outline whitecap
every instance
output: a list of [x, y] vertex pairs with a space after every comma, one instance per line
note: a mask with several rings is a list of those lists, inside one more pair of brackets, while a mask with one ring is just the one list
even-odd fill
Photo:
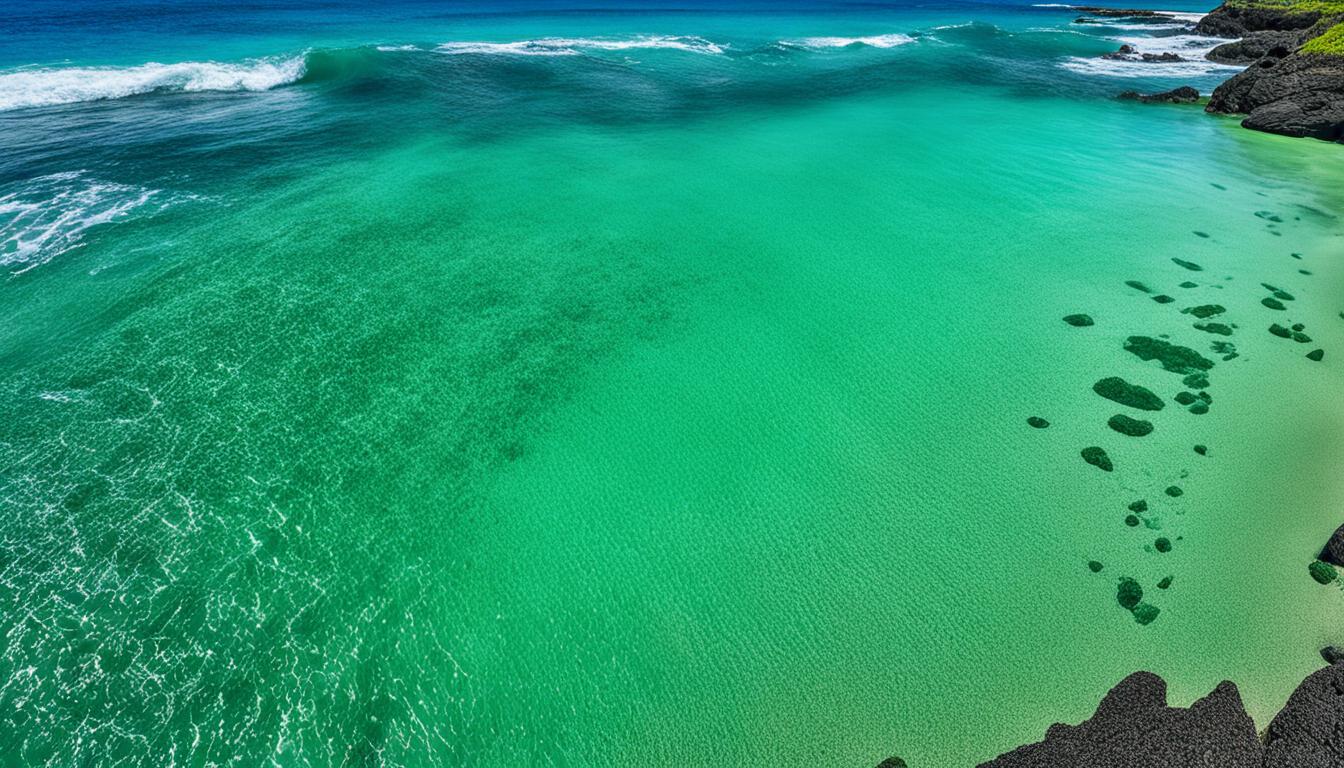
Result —
[[1219, 64], [1205, 60], [1174, 62], [1145, 62], [1138, 60], [1077, 57], [1068, 57], [1059, 64], [1062, 68], [1082, 74], [1127, 78], [1165, 78], [1194, 77], [1228, 73], [1241, 70], [1243, 67]]
[[160, 210], [168, 205], [161, 191], [89, 178], [84, 171], [39, 176], [24, 183], [20, 189], [0, 196], [0, 267], [16, 267], [15, 274], [29, 270], [82, 245], [85, 234], [91, 228], [125, 219], [141, 209]]
[[186, 62], [171, 64], [149, 63], [127, 67], [69, 67], [22, 69], [0, 72], [0, 111], [32, 107], [111, 99], [159, 91], [261, 91], [297, 81], [304, 75], [306, 65], [304, 56], [256, 59], [236, 63]]
[[860, 45], [869, 47], [887, 49], [915, 42], [916, 38], [903, 34], [894, 33], [878, 35], [854, 37], [822, 36], [780, 41], [785, 45], [814, 49], [841, 48]]
[[551, 37], [528, 40], [504, 42], [466, 41], [453, 41], [440, 44], [437, 49], [447, 53], [462, 54], [561, 56], [576, 55], [584, 51], [619, 51], [639, 49], [664, 49], [706, 54], [723, 54], [724, 47], [703, 38], [692, 36], [645, 35], [628, 38], [559, 38]]

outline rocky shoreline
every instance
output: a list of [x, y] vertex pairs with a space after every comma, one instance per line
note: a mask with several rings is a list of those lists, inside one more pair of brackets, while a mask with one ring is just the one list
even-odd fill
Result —
[[[1048, 728], [1043, 741], [1015, 748], [977, 768], [1337, 768], [1344, 765], [1344, 651], [1329, 647], [1320, 652], [1330, 665], [1305, 677], [1262, 735], [1258, 734], [1234, 683], [1225, 681], [1187, 708], [1167, 706], [1165, 680], [1149, 671], [1134, 672], [1106, 693], [1092, 717], [1076, 726], [1057, 723]], [[897, 756], [880, 762], [877, 768], [912, 768]]]
[[[1205, 37], [1234, 39], [1207, 52], [1206, 59], [1221, 64], [1245, 66], [1244, 70], [1215, 88], [1204, 110], [1213, 114], [1244, 115], [1243, 127], [1269, 133], [1344, 143], [1344, 0], [1230, 0], [1198, 20], [1192, 33]], [[1141, 54], [1125, 47], [1105, 57], [1145, 61], [1184, 61], [1178, 56], [1160, 57]], [[1173, 98], [1174, 92], [1149, 95], [1127, 92], [1120, 97], [1147, 102], [1190, 103], [1189, 98]], [[1112, 11], [1103, 13], [1097, 8], [1073, 6], [1095, 17], [1125, 15], [1145, 19], [1161, 12]]]

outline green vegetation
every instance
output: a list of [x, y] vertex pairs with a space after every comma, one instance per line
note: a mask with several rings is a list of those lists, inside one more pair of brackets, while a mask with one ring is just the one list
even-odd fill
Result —
[[1245, 8], [1279, 9], [1299, 13], [1344, 14], [1344, 0], [1227, 0], [1226, 5], [1230, 7]]
[[1319, 560], [1315, 560], [1308, 567], [1309, 572], [1314, 580], [1321, 584], [1328, 584], [1335, 581], [1338, 576], [1336, 569], [1330, 564]]
[[[1322, 34], [1308, 41], [1301, 49], [1302, 53], [1344, 56], [1344, 22], [1335, 24]], [[1344, 4], [1341, 4], [1340, 12], [1344, 14]]]

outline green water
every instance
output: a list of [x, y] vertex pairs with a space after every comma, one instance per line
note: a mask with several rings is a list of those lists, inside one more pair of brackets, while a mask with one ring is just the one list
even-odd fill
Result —
[[[501, 131], [379, 121], [321, 136], [296, 129], [254, 149], [209, 133], [155, 184], [174, 204], [89, 231], [79, 247], [11, 276], [0, 292], [0, 577], [3, 618], [0, 740], [12, 747], [5, 764], [53, 764], [868, 765], [896, 753], [918, 766], [971, 765], [1089, 714], [1105, 689], [1138, 667], [1165, 675], [1180, 705], [1233, 678], [1261, 728], [1337, 633], [1344, 594], [1310, 581], [1305, 567], [1344, 509], [1344, 444], [1340, 154], [1325, 145], [1257, 135], [1197, 111], [1018, 93], [994, 83], [950, 82], [868, 90], [798, 103], [782, 96], [667, 120], [614, 124], [598, 117]], [[1125, 438], [1105, 426], [1122, 408], [1091, 393], [1094, 380], [1119, 374], [1172, 398], [1181, 380], [1122, 349], [1131, 334], [1166, 335], [1213, 358], [1211, 413], [1197, 417], [1169, 403], [1149, 438]], [[1161, 616], [1143, 627], [1114, 600], [1119, 576], [1137, 577]], [[1224, 303], [1233, 337], [1204, 335], [1179, 308]], [[1282, 321], [1303, 322], [1314, 344], [1294, 344], [1264, 331]], [[1264, 281], [1295, 294], [1287, 313], [1261, 307]], [[1097, 444], [1116, 462], [1110, 475], [1082, 463], [1078, 450]], [[1125, 527], [1126, 504], [1146, 498], [1153, 527]], [[1123, 285], [1131, 278], [1178, 298], [1164, 306]], [[320, 98], [298, 88], [251, 96], [286, 103]], [[1072, 329], [1060, 316], [1088, 312], [1097, 325]], [[1227, 339], [1240, 355], [1225, 362], [1207, 350]]]

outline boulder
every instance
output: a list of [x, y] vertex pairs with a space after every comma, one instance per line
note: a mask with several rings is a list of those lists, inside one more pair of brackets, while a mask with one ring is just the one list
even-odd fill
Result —
[[1267, 7], [1263, 5], [1252, 5], [1244, 3], [1222, 5], [1200, 19], [1195, 26], [1195, 34], [1210, 37], [1243, 38], [1252, 33], [1264, 31], [1305, 30], [1313, 26], [1322, 16], [1320, 11], [1302, 11], [1294, 9]]
[[[1102, 701], [1093, 716], [1077, 726], [1054, 724], [1047, 730], [1043, 741], [1018, 748], [980, 766], [980, 768], [1189, 768], [1211, 766], [1222, 768], [1259, 768], [1263, 750], [1257, 738], [1255, 724], [1246, 713], [1235, 684], [1224, 681], [1213, 692], [1187, 709], [1166, 706], [1166, 682], [1151, 672], [1136, 672], [1115, 686]], [[1140, 611], [1141, 604], [1134, 609], [1136, 621], [1154, 618], [1156, 609]]]
[[1199, 101], [1200, 97], [1199, 91], [1189, 86], [1183, 86], [1172, 90], [1153, 94], [1145, 94], [1135, 91], [1124, 91], [1116, 97], [1123, 100], [1133, 100], [1145, 103], [1193, 104]]
[[1276, 134], [1298, 137], [1309, 137], [1344, 143], [1344, 55], [1285, 50], [1276, 48], [1243, 71], [1216, 88], [1205, 110], [1213, 113], [1245, 114], [1244, 127]]
[[1214, 62], [1232, 65], [1248, 65], [1268, 56], [1283, 58], [1302, 44], [1307, 36], [1306, 30], [1267, 30], [1245, 34], [1241, 39], [1219, 45], [1206, 54], [1206, 58]]
[[1273, 718], [1266, 732], [1264, 768], [1336, 768], [1344, 764], [1344, 665], [1333, 663], [1327, 667], [1311, 674], [1297, 687], [1281, 711]]
[[1340, 525], [1332, 534], [1327, 541], [1319, 557], [1323, 561], [1337, 565], [1344, 566], [1344, 525]]

